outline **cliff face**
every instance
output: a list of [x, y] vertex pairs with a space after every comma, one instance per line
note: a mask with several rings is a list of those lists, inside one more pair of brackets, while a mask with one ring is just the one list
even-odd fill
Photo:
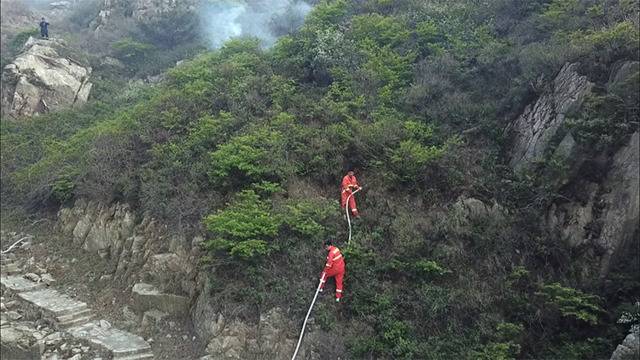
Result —
[[91, 67], [81, 64], [70, 57], [63, 54], [67, 45], [64, 41], [56, 39], [48, 40], [35, 39], [31, 36], [24, 46], [20, 54], [8, 65], [3, 70], [2, 106], [3, 114], [13, 117], [30, 116], [71, 107], [75, 105], [85, 103], [88, 99], [92, 84], [89, 80], [92, 71]]
[[602, 223], [602, 230], [596, 242], [606, 250], [600, 265], [600, 277], [606, 276], [615, 260], [634, 244], [638, 242], [640, 214], [640, 185], [638, 176], [640, 169], [640, 158], [639, 133], [635, 132], [628, 144], [617, 152], [613, 158], [611, 167], [606, 179], [602, 186], [602, 202], [604, 206], [601, 216], [598, 220]]
[[[583, 280], [603, 278], [607, 275], [617, 259], [638, 241], [639, 201], [639, 161], [638, 132], [630, 136], [628, 142], [618, 149], [609, 149], [595, 158], [590, 158], [588, 149], [578, 143], [566, 125], [567, 115], [578, 113], [586, 96], [590, 94], [594, 84], [578, 72], [578, 64], [572, 63], [564, 66], [553, 81], [551, 91], [543, 95], [533, 104], [527, 106], [523, 114], [515, 120], [509, 129], [513, 140], [510, 164], [517, 171], [535, 168], [536, 163], [552, 159], [566, 166], [566, 175], [555, 179], [557, 188], [574, 187], [575, 199], [556, 200], [549, 209], [545, 224], [549, 232], [577, 250], [583, 260]], [[629, 87], [629, 80], [638, 75], [638, 62], [628, 61], [613, 67], [607, 84], [603, 88], [610, 92], [617, 91], [622, 87]], [[588, 161], [595, 163], [602, 173], [597, 179], [584, 175], [580, 168]]]

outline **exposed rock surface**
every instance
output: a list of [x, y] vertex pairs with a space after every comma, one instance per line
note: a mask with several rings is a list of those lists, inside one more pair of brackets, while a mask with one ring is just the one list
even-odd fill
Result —
[[64, 41], [56, 39], [44, 40], [30, 37], [17, 58], [3, 69], [2, 78], [3, 87], [2, 92], [2, 102], [3, 116], [8, 115], [14, 117], [35, 115], [70, 107], [87, 101], [92, 85], [89, 80], [92, 69], [63, 54], [66, 45]]
[[[280, 308], [274, 308], [261, 315], [258, 324], [249, 324], [236, 320], [226, 322], [220, 314], [215, 325], [216, 335], [211, 337], [206, 349], [212, 359], [223, 359], [228, 360], [249, 358], [272, 359], [277, 360], [290, 358], [295, 348], [296, 343], [295, 332], [299, 324], [289, 321]], [[324, 349], [326, 358], [335, 358], [336, 355], [345, 352], [341, 344], [334, 339], [328, 339], [325, 332], [308, 328], [305, 337], [305, 345], [300, 349], [299, 357], [306, 359], [319, 359], [324, 357], [320, 355], [323, 344], [331, 343], [332, 350]], [[336, 354], [328, 354], [336, 350]]]
[[510, 164], [515, 169], [525, 169], [535, 162], [541, 160], [557, 131], [565, 121], [567, 115], [579, 109], [585, 97], [590, 91], [593, 85], [586, 77], [577, 74], [578, 63], [566, 63], [560, 71], [553, 82], [551, 91], [541, 96], [535, 103], [526, 107], [523, 114], [516, 120], [510, 130], [513, 134], [514, 142]]
[[622, 97], [625, 102], [630, 102], [637, 101], [638, 81], [640, 81], [638, 75], [640, 72], [640, 61], [624, 61], [617, 64], [614, 67], [607, 84], [607, 90]]
[[[2, 337], [2, 357], [9, 359], [75, 359], [94, 358], [103, 351], [111, 356], [108, 358], [128, 360], [154, 358], [149, 345], [142, 337], [114, 328], [107, 320], [92, 321], [94, 313], [85, 303], [72, 298], [54, 289], [37, 289], [38, 282], [26, 274], [22, 276], [1, 276], [0, 281], [3, 291], [2, 301], [5, 295], [16, 299], [10, 307], [19, 311], [10, 310], [7, 306], [1, 307], [2, 323], [0, 330]], [[98, 350], [89, 355], [90, 346], [84, 346], [83, 342], [95, 344]], [[35, 286], [24, 286], [23, 282], [30, 282]]]
[[[639, 206], [639, 180], [638, 133], [631, 135], [629, 143], [619, 149], [609, 149], [596, 155], [588, 152], [567, 128], [565, 122], [567, 117], [580, 111], [585, 98], [591, 93], [594, 84], [578, 73], [579, 63], [567, 63], [561, 69], [546, 92], [534, 103], [527, 106], [522, 115], [517, 118], [507, 130], [512, 137], [510, 165], [517, 171], [532, 169], [537, 162], [549, 160], [562, 165], [562, 171], [551, 174], [550, 186], [572, 194], [559, 198], [550, 206], [545, 221], [547, 227], [553, 235], [578, 250], [576, 256], [583, 257], [581, 275], [585, 281], [604, 278], [619, 255], [625, 253], [638, 238]], [[640, 70], [640, 61], [624, 61], [613, 65], [606, 84], [599, 84], [600, 88], [631, 106], [637, 106], [637, 90]], [[456, 204], [463, 220], [472, 218], [474, 213], [483, 212], [481, 206], [471, 199], [462, 199]], [[542, 172], [551, 171], [549, 167], [538, 169]], [[636, 96], [629, 99], [629, 93]]]
[[[573, 247], [577, 247], [591, 243], [601, 250], [604, 255], [588, 254], [588, 262], [585, 266], [585, 276], [592, 277], [597, 274], [601, 278], [607, 275], [615, 259], [629, 249], [638, 238], [638, 230], [640, 218], [639, 145], [639, 135], [636, 131], [631, 137], [627, 145], [618, 150], [610, 161], [609, 169], [604, 180], [600, 183], [583, 181], [580, 187], [580, 201], [571, 201], [551, 204], [546, 221], [548, 228], [557, 234], [559, 238]], [[590, 258], [593, 258], [601, 264], [598, 268], [594, 268]]]
[[65, 234], [69, 234], [77, 246], [97, 255], [112, 260], [115, 269], [114, 275], [132, 284], [143, 280], [157, 285], [162, 292], [184, 292], [191, 295], [195, 290], [195, 254], [191, 248], [191, 242], [179, 236], [170, 236], [166, 227], [147, 217], [139, 218], [133, 213], [128, 205], [116, 203], [110, 206], [79, 200], [73, 208], [64, 208], [59, 211], [57, 227]]
[[559, 204], [552, 204], [547, 217], [547, 224], [549, 228], [557, 230], [561, 239], [569, 243], [571, 246], [576, 247], [587, 243], [592, 237], [589, 227], [597, 216], [594, 212], [594, 207], [596, 204], [599, 185], [595, 183], [589, 183], [583, 188], [586, 195], [586, 202], [570, 202]]
[[602, 217], [603, 225], [598, 242], [606, 251], [601, 264], [600, 277], [606, 276], [614, 259], [631, 246], [632, 242], [638, 242], [640, 214], [640, 181], [639, 177], [640, 169], [640, 136], [637, 131], [632, 136], [628, 144], [615, 154], [611, 169], [604, 184], [603, 202], [605, 206]]
[[618, 345], [613, 354], [612, 355], [610, 360], [635, 360], [640, 358], [640, 336], [636, 333], [632, 332], [627, 335], [622, 344]]
[[449, 211], [442, 211], [435, 214], [439, 220], [454, 226], [451, 227], [451, 231], [457, 235], [468, 234], [472, 229], [474, 224], [481, 223], [496, 223], [502, 220], [507, 214], [506, 210], [494, 200], [492, 205], [475, 198], [462, 195], [458, 198], [456, 202], [451, 205]]
[[154, 309], [175, 316], [183, 316], [189, 313], [189, 299], [186, 297], [177, 295], [161, 293], [156, 287], [150, 284], [140, 283], [134, 285], [132, 290], [133, 306], [138, 312], [143, 313], [148, 310]]

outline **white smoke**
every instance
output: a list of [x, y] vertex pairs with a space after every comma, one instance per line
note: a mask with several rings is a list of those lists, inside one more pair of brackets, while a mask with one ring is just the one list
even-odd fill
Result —
[[248, 36], [255, 37], [261, 40], [264, 46], [271, 46], [278, 37], [296, 30], [303, 22], [305, 17], [313, 7], [306, 2], [299, 0], [273, 0], [269, 1], [261, 0], [246, 1], [222, 0], [207, 0], [200, 9], [200, 21], [203, 32], [206, 36], [212, 48], [219, 48], [226, 41], [234, 37]]

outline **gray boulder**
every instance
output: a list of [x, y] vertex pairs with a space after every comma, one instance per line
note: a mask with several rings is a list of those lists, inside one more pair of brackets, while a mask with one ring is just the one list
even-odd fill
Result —
[[133, 302], [133, 308], [140, 313], [155, 309], [175, 316], [185, 316], [189, 311], [189, 299], [183, 296], [161, 293], [154, 285], [143, 283], [134, 284], [132, 291]]
[[13, 62], [5, 67], [2, 74], [2, 114], [13, 117], [30, 116], [71, 107], [87, 101], [92, 85], [89, 80], [92, 69], [67, 56], [61, 55], [67, 46], [64, 41], [55, 39], [45, 40], [30, 37], [19, 54]]

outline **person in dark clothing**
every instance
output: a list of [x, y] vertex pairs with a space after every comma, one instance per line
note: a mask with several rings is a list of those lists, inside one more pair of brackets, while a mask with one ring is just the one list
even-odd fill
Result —
[[47, 22], [46, 21], [44, 17], [41, 20], [40, 24], [39, 22], [41, 38], [42, 37], [47, 39], [49, 38], [48, 31], [48, 27], [49, 23]]

